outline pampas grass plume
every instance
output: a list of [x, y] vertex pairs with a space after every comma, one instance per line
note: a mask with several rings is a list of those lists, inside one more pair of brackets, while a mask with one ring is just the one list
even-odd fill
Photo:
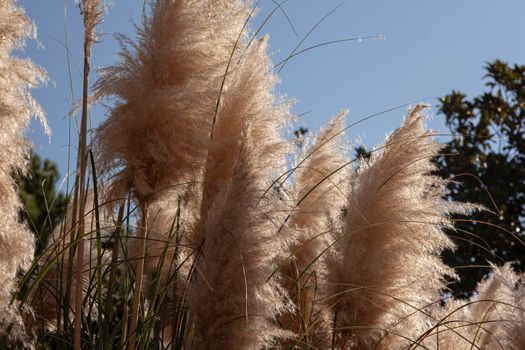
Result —
[[23, 337], [23, 327], [19, 313], [14, 305], [10, 303], [11, 298], [16, 289], [17, 273], [28, 269], [33, 259], [34, 249], [34, 239], [32, 234], [25, 225], [20, 222], [19, 215], [21, 204], [16, 191], [15, 183], [12, 176], [14, 172], [26, 172], [29, 155], [29, 143], [25, 140], [24, 133], [31, 117], [36, 115], [47, 129], [45, 118], [42, 111], [38, 105], [32, 98], [28, 90], [39, 85], [45, 78], [44, 72], [28, 60], [21, 59], [13, 56], [13, 52], [22, 45], [25, 38], [34, 36], [35, 32], [31, 23], [20, 8], [16, 7], [14, 0], [1, 0], [0, 5], [0, 147], [2, 153], [0, 160], [0, 220], [2, 224], [0, 228], [0, 246], [2, 250], [0, 254], [0, 332], [6, 332], [11, 326], [11, 337]]
[[444, 275], [453, 275], [453, 271], [441, 262], [439, 255], [444, 248], [454, 248], [452, 243], [441, 229], [452, 226], [446, 214], [453, 210], [462, 211], [461, 206], [454, 206], [444, 200], [444, 181], [430, 174], [436, 169], [430, 159], [436, 155], [441, 146], [431, 139], [432, 134], [423, 128], [422, 105], [410, 110], [402, 126], [387, 139], [383, 148], [378, 152], [374, 152], [370, 161], [363, 160], [359, 175], [352, 184], [345, 221], [345, 232], [336, 245], [341, 257], [339, 265], [331, 266], [330, 281], [333, 287], [332, 294], [337, 314], [336, 329], [342, 329], [342, 343], [360, 348], [378, 346], [382, 349], [393, 349], [408, 345], [427, 329], [432, 320], [425, 308], [440, 300], [440, 292], [444, 287]]
[[525, 297], [525, 288], [523, 282], [523, 274], [518, 274], [512, 270], [511, 264], [508, 263], [501, 267], [492, 266], [492, 273], [477, 285], [474, 296], [466, 300], [449, 300], [439, 315], [442, 323], [449, 327], [439, 326], [438, 346], [443, 349], [466, 348], [489, 349], [523, 349], [525, 345], [525, 336], [523, 331], [525, 326], [525, 311], [523, 304]]
[[100, 22], [102, 18], [102, 0], [83, 0], [80, 4], [81, 11], [84, 16], [84, 41], [85, 51], [89, 51], [96, 40], [96, 27]]
[[277, 340], [290, 335], [275, 325], [275, 318], [287, 308], [284, 290], [280, 286], [276, 278], [267, 280], [284, 256], [284, 252], [282, 239], [275, 235], [276, 230], [271, 220], [265, 215], [272, 206], [266, 201], [260, 202], [262, 190], [258, 184], [259, 175], [256, 165], [251, 164], [257, 147], [242, 140], [231, 183], [224, 187], [210, 211], [202, 254], [197, 266], [198, 275], [190, 293], [190, 303], [195, 319], [195, 333], [191, 349], [258, 349], [270, 347]]
[[[271, 71], [271, 65], [266, 53], [267, 47], [265, 39], [252, 43], [233, 72], [234, 77], [225, 93], [222, 106], [218, 114], [217, 127], [210, 153], [207, 171], [209, 182], [205, 182], [204, 186], [214, 186], [208, 193], [216, 193], [213, 202], [201, 218], [205, 233], [201, 256], [196, 265], [196, 281], [190, 288], [190, 306], [194, 313], [195, 323], [195, 333], [191, 349], [257, 349], [269, 347], [278, 340], [291, 335], [275, 324], [276, 317], [289, 307], [285, 293], [275, 276], [270, 278], [286, 255], [286, 241], [284, 235], [278, 235], [277, 221], [282, 214], [282, 205], [272, 191], [265, 193], [271, 182], [274, 170], [284, 168], [288, 144], [280, 137], [280, 130], [288, 118], [287, 105], [278, 100], [272, 93], [276, 80]], [[231, 156], [222, 150], [229, 146]]]
[[115, 66], [104, 69], [102, 78], [96, 83], [96, 94], [98, 98], [106, 96], [115, 98], [115, 103], [107, 120], [97, 128], [97, 157], [101, 175], [111, 175], [111, 191], [113, 198], [119, 198], [132, 189], [140, 202], [152, 196], [183, 181], [196, 181], [200, 176], [207, 152], [216, 102], [219, 96], [221, 83], [233, 47], [246, 17], [246, 7], [239, 1], [212, 0], [195, 2], [189, 1], [156, 0], [153, 4], [151, 16], [147, 18], [138, 30], [138, 39], [136, 43], [125, 37], [119, 37], [122, 44], [121, 62]]
[[341, 182], [348, 179], [346, 170], [339, 170], [349, 161], [345, 156], [346, 150], [339, 140], [343, 137], [344, 122], [347, 112], [343, 112], [330, 122], [328, 126], [322, 130], [313, 144], [303, 156], [307, 159], [296, 169], [295, 196], [296, 208], [289, 220], [289, 227], [310, 232], [305, 232], [299, 243], [300, 247], [295, 255], [298, 269], [301, 273], [317, 258], [324, 247], [317, 242], [325, 240], [322, 236], [317, 240], [311, 241], [312, 237], [316, 236], [326, 228], [326, 219], [325, 212], [334, 208], [339, 209], [345, 205], [346, 200], [345, 185]]
[[[103, 177], [110, 178], [108, 198], [122, 198], [130, 191], [134, 194], [141, 210], [141, 217], [138, 247], [138, 256], [130, 336], [135, 337], [139, 300], [147, 241], [148, 207], [165, 192], [184, 183], [195, 182], [201, 179], [217, 105], [226, 68], [248, 15], [248, 7], [241, 2], [228, 0], [187, 1], [158, 0], [153, 2], [150, 16], [145, 19], [139, 29], [137, 43], [121, 36], [122, 50], [120, 63], [104, 70], [103, 75], [96, 85], [96, 97], [116, 97], [108, 119], [97, 128], [97, 163]], [[129, 344], [130, 349], [135, 345], [133, 338]]]
[[323, 303], [318, 301], [322, 299], [321, 292], [326, 273], [326, 263], [324, 253], [329, 243], [329, 225], [327, 221], [327, 214], [336, 212], [346, 206], [346, 184], [349, 175], [345, 168], [348, 161], [345, 155], [347, 151], [341, 141], [343, 134], [346, 112], [342, 112], [329, 123], [319, 134], [315, 140], [299, 157], [300, 161], [296, 166], [296, 174], [293, 200], [295, 207], [291, 213], [284, 234], [297, 239], [291, 246], [292, 261], [283, 267], [284, 283], [296, 305], [295, 313], [284, 316], [282, 322], [287, 328], [299, 334], [307, 333], [306, 340], [316, 347], [327, 347], [329, 343], [329, 324], [331, 320]]

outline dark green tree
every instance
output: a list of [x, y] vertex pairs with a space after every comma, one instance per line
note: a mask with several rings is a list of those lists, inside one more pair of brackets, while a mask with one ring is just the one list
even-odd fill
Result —
[[455, 136], [447, 145], [443, 155], [436, 160], [443, 177], [455, 180], [449, 184], [450, 196], [454, 200], [484, 204], [488, 211], [475, 213], [472, 217], [454, 217], [457, 232], [448, 232], [459, 248], [454, 252], [446, 251], [443, 258], [451, 266], [456, 267], [461, 280], [450, 285], [455, 294], [470, 295], [476, 284], [488, 271], [487, 260], [499, 265], [511, 260], [517, 270], [525, 270], [525, 238], [523, 232], [525, 228], [525, 65], [510, 65], [499, 60], [486, 64], [485, 86], [487, 91], [479, 96], [469, 98], [460, 92], [454, 91], [440, 100], [439, 110], [446, 118], [446, 124]]
[[355, 158], [370, 160], [372, 154], [368, 151], [364, 145], [360, 145], [360, 146], [354, 148], [355, 156]]
[[57, 165], [53, 162], [47, 159], [43, 161], [37, 154], [31, 152], [30, 157], [30, 166], [27, 176], [16, 175], [17, 183], [19, 187], [19, 193], [24, 208], [21, 215], [33, 232], [37, 238], [36, 249], [36, 254], [40, 253], [46, 242], [52, 232], [53, 228], [64, 215], [67, 204], [67, 199], [64, 194], [57, 192], [56, 184], [60, 176], [58, 170]]

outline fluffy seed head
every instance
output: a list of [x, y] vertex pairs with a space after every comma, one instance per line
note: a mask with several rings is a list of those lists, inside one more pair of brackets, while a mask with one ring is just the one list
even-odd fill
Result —
[[280, 129], [288, 118], [287, 107], [272, 94], [276, 78], [272, 75], [270, 61], [267, 56], [266, 40], [253, 41], [249, 47], [243, 45], [241, 51], [245, 53], [234, 70], [218, 114], [216, 131], [210, 150], [206, 172], [208, 181], [203, 184], [208, 187], [206, 201], [213, 200], [201, 217], [201, 225], [204, 229], [204, 242], [196, 268], [197, 274], [195, 282], [191, 287], [190, 304], [195, 316], [195, 336], [192, 347], [196, 349], [260, 349], [274, 344], [276, 340], [290, 335], [275, 325], [275, 318], [288, 307], [285, 294], [276, 277], [270, 278], [286, 255], [286, 244], [283, 236], [277, 234], [283, 205], [276, 198], [273, 191], [265, 192], [272, 180], [275, 170], [284, 168], [287, 145], [280, 136]]
[[317, 348], [329, 347], [330, 333], [329, 325], [331, 321], [328, 310], [320, 301], [323, 297], [321, 291], [326, 272], [324, 252], [329, 245], [329, 226], [327, 220], [327, 213], [342, 209], [345, 205], [347, 195], [343, 181], [347, 182], [347, 172], [344, 165], [348, 163], [345, 148], [340, 141], [343, 134], [346, 112], [342, 113], [332, 120], [326, 128], [322, 130], [317, 138], [299, 157], [295, 172], [296, 173], [293, 206], [286, 228], [282, 234], [296, 239], [290, 246], [291, 259], [283, 268], [284, 284], [296, 306], [295, 313], [283, 315], [281, 322], [287, 328], [304, 337], [302, 334], [307, 333], [310, 344]]
[[39, 118], [47, 130], [44, 114], [38, 105], [30, 95], [29, 89], [38, 86], [45, 78], [45, 73], [30, 61], [18, 58], [13, 55], [13, 51], [22, 45], [25, 38], [32, 37], [35, 33], [33, 26], [20, 8], [16, 7], [15, 2], [11, 0], [0, 0], [0, 148], [2, 152], [0, 159], [0, 220], [2, 224], [0, 230], [0, 246], [3, 250], [0, 254], [0, 332], [4, 332], [11, 328], [10, 335], [16, 338], [24, 337], [23, 325], [19, 314], [15, 306], [10, 304], [11, 297], [14, 291], [18, 273], [27, 269], [32, 262], [34, 250], [34, 241], [32, 233], [19, 220], [19, 213], [21, 205], [12, 176], [13, 172], [25, 172], [29, 155], [29, 143], [25, 140], [24, 133], [32, 115]]
[[444, 275], [453, 275], [452, 271], [441, 262], [439, 255], [443, 249], [454, 247], [442, 229], [451, 226], [447, 214], [453, 210], [462, 210], [460, 206], [454, 206], [444, 200], [444, 181], [430, 174], [436, 169], [431, 160], [440, 148], [423, 126], [422, 105], [410, 110], [404, 124], [389, 137], [380, 151], [374, 153], [370, 161], [363, 161], [359, 175], [353, 183], [348, 202], [347, 214], [344, 220], [344, 236], [340, 237], [335, 247], [339, 252], [341, 259], [339, 264], [331, 267], [330, 281], [333, 285], [332, 293], [337, 312], [337, 327], [343, 327], [343, 343], [352, 343], [359, 347], [377, 344], [382, 348], [394, 348], [409, 344], [412, 337], [416, 337], [426, 330], [432, 320], [425, 308], [440, 300], [439, 292], [444, 288]]
[[493, 266], [491, 274], [478, 284], [475, 295], [467, 300], [450, 300], [440, 314], [441, 323], [449, 327], [439, 326], [439, 347], [444, 349], [465, 348], [488, 349], [492, 350], [501, 349], [522, 349], [525, 345], [525, 337], [523, 332], [525, 325], [525, 311], [523, 304], [525, 297], [525, 289], [523, 283], [523, 275], [515, 273], [509, 263], [501, 267]]
[[222, 81], [230, 56], [248, 15], [247, 7], [239, 1], [220, 0], [190, 1], [157, 0], [153, 5], [151, 14], [139, 29], [137, 43], [120, 36], [122, 47], [120, 63], [103, 71], [103, 75], [96, 85], [97, 98], [107, 96], [115, 99], [108, 119], [97, 129], [98, 161], [102, 174], [111, 177], [111, 197], [119, 197], [131, 189], [142, 202], [165, 189], [185, 181], [196, 181], [200, 176], [208, 148], [208, 143]]
[[211, 209], [206, 229], [206, 237], [202, 251], [202, 257], [197, 266], [198, 275], [190, 295], [191, 306], [195, 316], [195, 328], [194, 349], [259, 349], [269, 347], [278, 339], [288, 336], [288, 333], [275, 326], [275, 318], [287, 308], [285, 293], [275, 277], [268, 279], [284, 257], [285, 247], [283, 240], [276, 234], [276, 228], [269, 216], [274, 209], [272, 201], [260, 200], [264, 188], [260, 186], [259, 180], [261, 175], [256, 165], [252, 164], [257, 149], [255, 145], [243, 143], [239, 151], [232, 182], [222, 189]]

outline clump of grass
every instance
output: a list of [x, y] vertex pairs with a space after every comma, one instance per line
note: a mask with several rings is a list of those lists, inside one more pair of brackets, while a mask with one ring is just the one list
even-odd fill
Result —
[[[30, 63], [10, 57], [14, 45], [27, 34], [27, 19], [7, 0], [0, 3], [0, 19], [9, 16], [20, 21], [1, 21], [0, 63], [10, 67], [0, 78], [0, 113], [6, 116], [0, 122], [11, 157], [1, 161], [0, 214], [9, 230], [0, 232], [1, 243], [19, 255], [0, 254], [0, 311], [4, 311], [0, 330], [31, 347], [32, 330], [39, 348], [82, 349], [455, 349], [459, 345], [472, 349], [523, 348], [524, 288], [522, 279], [506, 265], [478, 286], [478, 296], [470, 300], [444, 299], [445, 277], [455, 275], [438, 257], [444, 248], [454, 248], [442, 229], [452, 228], [449, 213], [470, 211], [475, 206], [446, 202], [445, 181], [431, 174], [436, 170], [431, 161], [441, 148], [424, 125], [423, 105], [410, 109], [404, 123], [367, 159], [350, 159], [342, 140], [345, 112], [338, 116], [302, 150], [294, 150], [292, 141], [284, 139], [282, 129], [290, 120], [289, 103], [274, 92], [277, 81], [268, 55], [267, 38], [257, 39], [247, 24], [255, 10], [239, 0], [154, 1], [134, 40], [122, 37], [121, 62], [106, 69], [95, 87], [94, 99], [113, 98], [106, 121], [97, 128], [94, 145], [87, 144], [87, 114], [91, 46], [101, 13], [100, 1], [81, 1], [85, 22], [83, 105], [74, 203], [40, 257], [31, 265], [33, 242], [16, 214], [20, 206], [10, 174], [14, 170], [23, 170], [26, 147], [21, 136], [35, 105], [26, 90], [44, 75]], [[35, 316], [25, 319], [31, 331], [26, 332], [13, 295], [18, 270], [30, 268], [19, 285], [19, 304], [31, 306]], [[296, 159], [293, 168], [286, 165], [293, 155]], [[4, 119], [17, 127], [9, 129]]]
[[[38, 257], [38, 266], [33, 277], [40, 280], [31, 282], [29, 301], [34, 315], [33, 328], [43, 330], [54, 330], [60, 327], [60, 315], [67, 317], [72, 321], [71, 312], [64, 309], [63, 307], [68, 281], [71, 280], [69, 305], [74, 305], [74, 297], [77, 288], [75, 270], [69, 280], [67, 274], [73, 266], [68, 266], [70, 253], [72, 254], [75, 262], [78, 250], [74, 251], [75, 242], [71, 240], [71, 232], [77, 229], [78, 223], [73, 221], [73, 208], [69, 207], [65, 218], [55, 229], [44, 250], [43, 254]], [[97, 280], [96, 272], [99, 267], [106, 268], [109, 255], [107, 249], [101, 257], [97, 247], [101, 241], [109, 238], [115, 226], [115, 220], [109, 207], [95, 201], [94, 191], [91, 189], [86, 199], [84, 218], [84, 236], [88, 248], [84, 252], [80, 290], [82, 297], [87, 302], [84, 306], [84, 313], [98, 313], [97, 301], [94, 293], [100, 291], [99, 287], [93, 288], [92, 283]], [[104, 259], [105, 265], [101, 267], [98, 261], [99, 257]]]

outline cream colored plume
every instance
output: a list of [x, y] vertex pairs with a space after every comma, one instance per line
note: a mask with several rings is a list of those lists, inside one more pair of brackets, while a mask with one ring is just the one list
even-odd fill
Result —
[[95, 31], [97, 26], [100, 22], [102, 18], [102, 0], [83, 0], [80, 4], [81, 11], [84, 16], [84, 50], [89, 51], [96, 40], [96, 35]]
[[253, 163], [259, 149], [256, 140], [250, 139], [249, 129], [246, 133], [246, 139], [242, 140], [231, 182], [223, 187], [211, 209], [206, 229], [206, 237], [202, 251], [202, 256], [196, 265], [197, 273], [195, 282], [191, 289], [190, 304], [195, 320], [195, 333], [191, 349], [260, 349], [269, 347], [277, 340], [289, 335], [275, 324], [275, 318], [287, 308], [285, 293], [274, 276], [270, 278], [280, 262], [284, 259], [286, 250], [283, 237], [276, 234], [277, 230], [271, 217], [275, 207], [274, 200], [267, 198], [260, 200], [265, 188], [263, 172]]
[[289, 118], [287, 105], [275, 97], [273, 91], [276, 79], [271, 70], [271, 64], [266, 52], [266, 39], [253, 42], [239, 61], [239, 66], [233, 71], [218, 114], [216, 128], [210, 149], [206, 171], [204, 208], [200, 226], [204, 231], [204, 244], [195, 268], [196, 272], [195, 281], [190, 287], [190, 307], [194, 314], [195, 332], [191, 349], [258, 349], [267, 347], [289, 334], [275, 325], [275, 318], [288, 307], [284, 291], [273, 274], [286, 256], [286, 237], [278, 233], [284, 212], [285, 204], [278, 200], [270, 185], [276, 173], [284, 168], [288, 144], [281, 138], [281, 128]]
[[443, 231], [443, 227], [450, 227], [449, 212], [463, 210], [460, 205], [448, 203], [442, 198], [445, 194], [444, 181], [430, 174], [436, 169], [431, 160], [440, 149], [440, 145], [431, 139], [432, 133], [423, 128], [422, 105], [410, 110], [402, 126], [387, 139], [383, 148], [374, 153], [371, 160], [362, 162], [360, 173], [352, 185], [344, 226], [344, 233], [335, 246], [340, 262], [330, 267], [331, 296], [329, 303], [337, 303], [334, 309], [337, 313], [336, 327], [341, 330], [340, 344], [354, 348], [398, 349], [408, 344], [428, 329], [434, 319], [428, 316], [428, 307], [440, 300], [440, 292], [445, 286], [443, 281], [445, 275], [452, 275], [453, 271], [442, 263], [439, 256], [444, 248], [454, 248], [452, 243]]
[[24, 338], [22, 321], [15, 305], [10, 304], [11, 298], [16, 289], [17, 274], [28, 269], [33, 259], [34, 249], [34, 239], [33, 235], [24, 224], [20, 222], [20, 215], [21, 205], [12, 176], [14, 172], [26, 172], [29, 155], [29, 144], [23, 135], [32, 115], [38, 117], [47, 129], [45, 118], [40, 108], [30, 95], [29, 89], [38, 86], [45, 77], [45, 73], [28, 60], [18, 58], [13, 55], [14, 51], [23, 44], [24, 39], [34, 36], [35, 32], [32, 24], [21, 9], [16, 6], [15, 1], [9, 0], [0, 0], [0, 148], [2, 153], [0, 157], [0, 220], [2, 224], [0, 230], [0, 334], [11, 328], [10, 335], [16, 338]]
[[315, 347], [327, 347], [330, 341], [329, 325], [331, 318], [327, 309], [320, 301], [324, 298], [319, 291], [323, 290], [326, 269], [324, 252], [329, 244], [329, 227], [326, 213], [339, 211], [346, 206], [346, 182], [348, 182], [348, 160], [345, 156], [346, 150], [341, 141], [343, 134], [346, 112], [342, 112], [323, 130], [307, 150], [300, 155], [295, 172], [294, 208], [290, 215], [284, 234], [298, 239], [291, 246], [291, 261], [284, 266], [284, 284], [296, 306], [295, 312], [284, 316], [281, 323], [298, 334], [309, 333], [302, 342], [307, 341]]
[[138, 30], [138, 40], [134, 42], [121, 36], [122, 47], [120, 63], [103, 71], [103, 75], [96, 85], [96, 97], [113, 97], [115, 102], [108, 118], [97, 130], [97, 157], [101, 173], [111, 177], [111, 192], [113, 197], [120, 197], [131, 189], [140, 200], [154, 200], [154, 194], [184, 182], [195, 182], [201, 177], [208, 150], [208, 145], [222, 82], [233, 49], [249, 13], [248, 7], [239, 1], [223, 0], [186, 1], [156, 0], [153, 5], [151, 14]]
[[[468, 300], [450, 300], [440, 315], [441, 325], [428, 337], [439, 339], [439, 349], [447, 349], [467, 348], [492, 350], [501, 349], [523, 349], [525, 345], [525, 311], [523, 307], [525, 300], [525, 289], [523, 283], [523, 275], [514, 273], [509, 263], [500, 268], [494, 266], [491, 275], [478, 284], [474, 297]], [[434, 336], [439, 331], [439, 337]]]
[[271, 62], [267, 56], [267, 38], [254, 41], [248, 48], [246, 41], [241, 41], [238, 46], [239, 57], [227, 80], [217, 115], [213, 138], [211, 140], [204, 174], [203, 197], [201, 212], [205, 222], [208, 209], [213, 203], [218, 192], [232, 177], [242, 131], [246, 123], [250, 124], [251, 137], [260, 141], [261, 151], [253, 155], [258, 158], [253, 163], [259, 168], [271, 169], [270, 174], [280, 175], [285, 169], [284, 155], [289, 151], [289, 143], [282, 139], [281, 132], [283, 125], [289, 121], [288, 102], [277, 98], [272, 92], [278, 78], [271, 71], [272, 67]]
[[[243, 118], [250, 118], [256, 112], [259, 116], [251, 122], [253, 132], [270, 139], [279, 133], [279, 126], [282, 107], [274, 103], [274, 96], [264, 89], [273, 87], [274, 75], [264, 76], [271, 64], [265, 59], [247, 63], [245, 57], [265, 54], [265, 46], [256, 41], [248, 48], [248, 30], [244, 27], [250, 15], [249, 6], [240, 1], [222, 0], [186, 1], [158, 0], [153, 3], [151, 15], [145, 20], [135, 43], [123, 38], [123, 47], [120, 64], [106, 69], [97, 86], [97, 97], [115, 97], [115, 103], [107, 120], [97, 130], [97, 149], [99, 168], [104, 176], [110, 178], [110, 197], [119, 198], [131, 189], [148, 214], [150, 237], [146, 242], [149, 257], [145, 261], [146, 288], [151, 299], [151, 284], [147, 280], [153, 277], [160, 262], [157, 258], [167, 242], [170, 256], [181, 261], [192, 253], [182, 247], [197, 247], [201, 244], [208, 211], [220, 187], [230, 182], [234, 159], [222, 159], [225, 149], [235, 155], [235, 150], [230, 148], [239, 142]], [[166, 223], [172, 219], [173, 210], [166, 210], [155, 224], [153, 218], [156, 205], [168, 201], [173, 205], [176, 199], [167, 197], [174, 194], [192, 192], [191, 202], [186, 208], [200, 208], [202, 187], [206, 203], [195, 213], [188, 214], [190, 224], [203, 213], [203, 218], [184, 239], [179, 247], [168, 238]], [[264, 159], [274, 160], [280, 153], [268, 145]], [[262, 157], [257, 164], [262, 167], [275, 165], [273, 161], [263, 161]], [[138, 255], [143, 255], [143, 247], [139, 246], [135, 249]], [[181, 256], [174, 256], [174, 250], [180, 247]], [[194, 253], [186, 266], [192, 265]], [[162, 276], [161, 288], [167, 279]], [[203, 187], [195, 184], [204, 180]], [[226, 130], [230, 125], [233, 130]]]

